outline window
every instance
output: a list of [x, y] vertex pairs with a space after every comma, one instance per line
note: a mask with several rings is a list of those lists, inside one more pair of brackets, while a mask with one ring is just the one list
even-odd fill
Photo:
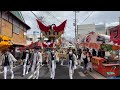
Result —
[[13, 24], [17, 26], [18, 27], [20, 27], [19, 21], [14, 18], [13, 19]]
[[11, 23], [13, 23], [12, 20], [12, 16], [10, 14], [9, 17], [8, 21]]
[[20, 27], [23, 31], [24, 27], [22, 23], [21, 24], [20, 22]]
[[27, 31], [25, 27], [24, 27], [23, 31]]
[[19, 28], [17, 26], [13, 25], [13, 32], [17, 34], [19, 34]]
[[8, 13], [6, 12], [2, 12], [2, 18], [3, 18], [8, 21]]

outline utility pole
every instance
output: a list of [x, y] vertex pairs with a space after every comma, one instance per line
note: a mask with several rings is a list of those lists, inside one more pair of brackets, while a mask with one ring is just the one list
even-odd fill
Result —
[[[75, 16], [75, 20], [74, 21], [73, 26], [75, 26], [75, 44], [77, 41], [77, 33], [78, 35], [77, 31], [78, 32], [76, 27], [77, 25], [77, 13], [80, 11], [74, 11]], [[77, 48], [77, 43], [76, 46]]]
[[[44, 17], [45, 16], [40, 16], [39, 19], [43, 24], [45, 21], [43, 21]], [[41, 42], [42, 40], [42, 35], [41, 34], [42, 34], [40, 30], [40, 40]]]
[[77, 23], [77, 13], [80, 11], [74, 11], [75, 17], [74, 21], [73, 26], [75, 26], [75, 39], [77, 36], [77, 27], [76, 29]]
[[75, 39], [76, 37], [76, 10], [75, 12]]

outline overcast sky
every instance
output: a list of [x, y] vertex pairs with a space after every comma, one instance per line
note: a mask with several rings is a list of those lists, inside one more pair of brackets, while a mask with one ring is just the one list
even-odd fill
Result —
[[[120, 11], [94, 11], [92, 14], [92, 11], [79, 11], [77, 14], [77, 25], [80, 25], [81, 23], [84, 24], [94, 24], [92, 23], [99, 24], [104, 24], [105, 22], [106, 26], [114, 26], [119, 24], [119, 18], [117, 17], [120, 17]], [[54, 23], [54, 24], [59, 25], [65, 20], [67, 19], [67, 23], [66, 25], [65, 32], [64, 36], [67, 38], [73, 38], [74, 36], [74, 30], [75, 30], [73, 25], [75, 13], [72, 11], [33, 11], [38, 17], [43, 16], [44, 18], [45, 23], [46, 25], [50, 25]], [[29, 34], [32, 34], [34, 30], [35, 31], [40, 31], [37, 24], [36, 19], [36, 18], [32, 12], [30, 11], [22, 11], [22, 14], [24, 18], [26, 23], [31, 27], [31, 30], [28, 31]], [[87, 17], [90, 15], [90, 16], [88, 19]]]

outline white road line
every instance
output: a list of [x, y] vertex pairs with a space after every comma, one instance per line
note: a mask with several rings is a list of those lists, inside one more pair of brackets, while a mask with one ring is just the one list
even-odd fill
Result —
[[[13, 69], [17, 67], [22, 66], [20, 65], [13, 67]], [[1, 75], [4, 71], [1, 71], [3, 72], [0, 72]], [[7, 71], [9, 71], [8, 69]]]
[[92, 72], [88, 72], [90, 75], [96, 79], [108, 79], [98, 73], [94, 71]]
[[78, 72], [81, 77], [86, 77], [86, 75], [82, 72]]
[[[28, 79], [30, 79], [35, 75], [36, 71], [34, 73], [28, 77]], [[39, 68], [41, 68], [45, 65], [43, 65]], [[33, 80], [35, 78], [34, 76]]]

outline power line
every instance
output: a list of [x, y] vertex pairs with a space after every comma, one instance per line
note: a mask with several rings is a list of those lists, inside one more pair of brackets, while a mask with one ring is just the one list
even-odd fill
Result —
[[93, 13], [95, 11], [92, 11], [82, 22], [81, 24], [85, 22]]
[[[63, 22], [61, 21], [56, 17], [49, 12], [47, 10], [46, 13], [47, 13], [53, 17], [54, 18], [61, 23]], [[71, 28], [67, 26], [67, 28], [71, 29], [72, 30]]]
[[[36, 18], [39, 19], [39, 18], [36, 14], [31, 11]], [[43, 23], [46, 25], [44, 22]]]
[[[45, 12], [54, 18], [61, 23], [63, 22], [61, 21], [56, 17], [49, 12], [47, 11]], [[68, 28], [72, 30], [71, 28], [66, 26]], [[65, 35], [65, 34], [66, 33], [62, 34]], [[65, 31], [64, 30], [64, 32], [65, 32]], [[63, 35], [63, 37], [64, 37], [64, 36]]]

